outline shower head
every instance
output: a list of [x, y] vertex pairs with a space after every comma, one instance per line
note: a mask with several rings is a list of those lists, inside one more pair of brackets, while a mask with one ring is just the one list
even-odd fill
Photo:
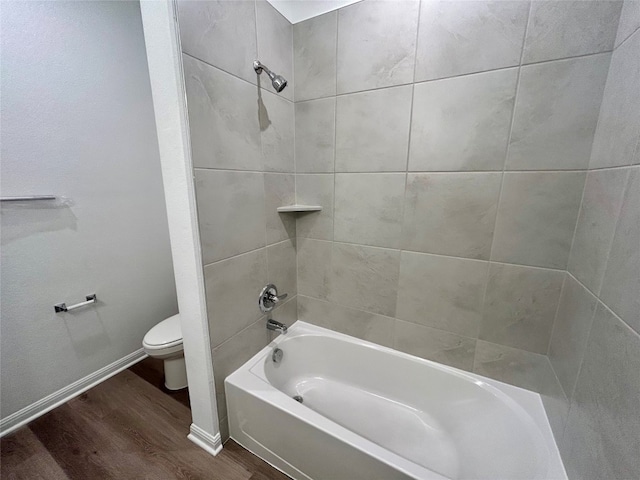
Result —
[[261, 74], [264, 70], [269, 77], [276, 92], [281, 92], [285, 88], [287, 84], [287, 80], [283, 77], [274, 73], [259, 61], [255, 60], [253, 63], [253, 67], [257, 74]]

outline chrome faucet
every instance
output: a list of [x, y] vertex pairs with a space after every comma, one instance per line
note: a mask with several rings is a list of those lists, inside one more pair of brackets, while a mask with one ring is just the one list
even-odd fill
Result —
[[284, 324], [280, 322], [276, 321], [272, 319], [268, 319], [267, 322], [266, 326], [268, 330], [277, 331], [281, 333], [282, 334], [286, 334], [288, 330], [287, 326]]
[[272, 310], [278, 304], [284, 300], [289, 295], [285, 294], [278, 295], [277, 287], [272, 284], [267, 284], [262, 290], [259, 297], [259, 308], [262, 313], [266, 313]]

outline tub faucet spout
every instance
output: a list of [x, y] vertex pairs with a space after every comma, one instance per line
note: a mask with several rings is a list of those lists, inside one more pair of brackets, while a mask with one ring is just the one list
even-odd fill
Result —
[[288, 329], [286, 325], [280, 322], [276, 321], [272, 319], [268, 319], [270, 320], [267, 320], [267, 325], [266, 325], [268, 330], [277, 331], [281, 333], [282, 334], [286, 334]]

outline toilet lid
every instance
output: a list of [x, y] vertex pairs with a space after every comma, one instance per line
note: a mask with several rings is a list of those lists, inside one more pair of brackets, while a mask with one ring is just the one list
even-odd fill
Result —
[[153, 346], [158, 346], [165, 345], [182, 341], [182, 337], [179, 314], [177, 314], [164, 320], [151, 328], [145, 336], [143, 342], [148, 345]]

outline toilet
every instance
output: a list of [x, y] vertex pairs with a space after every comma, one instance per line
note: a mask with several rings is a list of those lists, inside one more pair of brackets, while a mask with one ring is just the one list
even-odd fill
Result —
[[165, 387], [170, 390], [178, 390], [187, 387], [187, 382], [186, 369], [183, 348], [183, 341], [180, 323], [180, 316], [177, 314], [162, 321], [150, 329], [144, 337], [142, 344], [144, 350], [149, 356], [164, 360]]

